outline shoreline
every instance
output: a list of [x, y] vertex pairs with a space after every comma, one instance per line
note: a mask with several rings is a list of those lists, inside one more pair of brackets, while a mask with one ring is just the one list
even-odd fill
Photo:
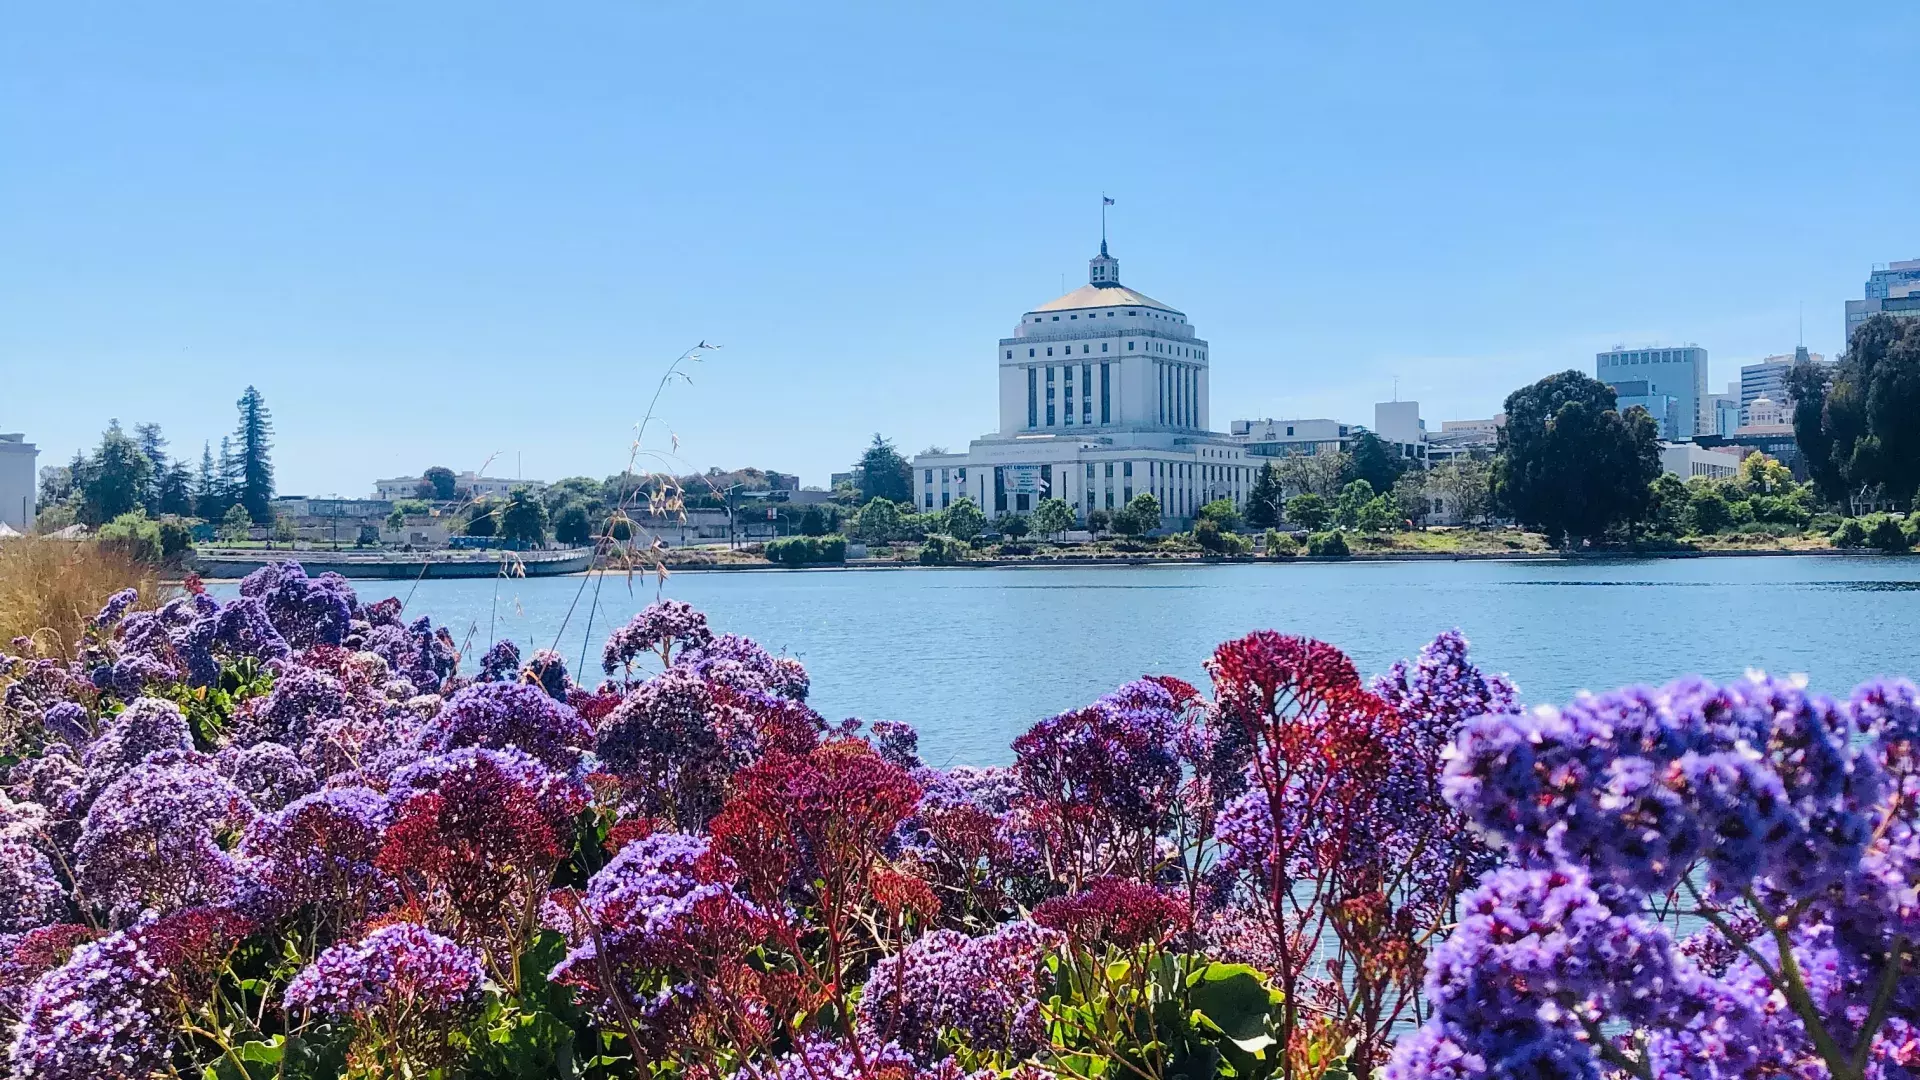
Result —
[[[1281, 567], [1291, 564], [1332, 565], [1346, 563], [1451, 562], [1602, 563], [1658, 559], [1744, 558], [1748, 557], [1875, 558], [1920, 557], [1920, 552], [1897, 553], [1866, 549], [1805, 550], [1772, 548], [1741, 550], [1562, 553], [1553, 552], [1469, 553], [1419, 552], [1351, 554], [1347, 556], [1297, 556], [1280, 560], [1262, 557], [1190, 556], [1159, 558], [1147, 556], [1091, 556], [1075, 558], [988, 558], [947, 565], [928, 565], [896, 560], [863, 560], [795, 567], [766, 563], [729, 563], [668, 565], [668, 574], [720, 572], [918, 571], [960, 571], [990, 569], [1069, 569], [1085, 567], [1172, 567], [1202, 565], [1255, 565]], [[624, 573], [618, 567], [572, 571], [544, 576], [568, 578], [599, 572]], [[200, 575], [208, 583], [238, 582], [240, 577]], [[428, 575], [424, 580], [448, 580], [440, 575]], [[185, 578], [165, 578], [175, 585]]]
[[797, 567], [746, 563], [668, 566], [668, 573], [849, 570], [908, 570], [1041, 569], [1123, 566], [1263, 565], [1419, 562], [1497, 561], [1514, 562], [1613, 562], [1630, 560], [1765, 557], [1902, 557], [1920, 553], [1887, 553], [1871, 549], [1800, 550], [1775, 548], [1750, 550], [1566, 553], [1513, 552], [1509, 553], [1438, 553], [1434, 552], [1364, 553], [1345, 556], [1298, 556], [1282, 559], [1258, 557], [1190, 556], [1167, 558], [1132, 556], [1092, 556], [1081, 558], [1028, 558], [982, 559], [946, 565], [929, 565], [891, 560], [865, 560]]

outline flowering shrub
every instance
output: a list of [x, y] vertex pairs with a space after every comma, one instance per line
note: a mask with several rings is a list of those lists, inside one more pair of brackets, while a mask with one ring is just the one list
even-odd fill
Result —
[[1265, 631], [1222, 644], [1208, 662], [1211, 691], [1153, 676], [1037, 724], [1014, 742], [1010, 766], [928, 768], [908, 724], [828, 723], [809, 707], [806, 670], [668, 600], [651, 605], [607, 641], [599, 687], [580, 686], [559, 655], [494, 641], [464, 657], [452, 634], [392, 600], [364, 604], [344, 581], [277, 563], [224, 603], [196, 590], [148, 611], [131, 595], [113, 595], [65, 656], [19, 639], [0, 658], [0, 1011], [11, 1074], [22, 1077], [532, 1076], [819, 1080], [1349, 1077], [1756, 1077], [1875, 1080], [1920, 1076], [1920, 900], [1920, 694], [1906, 681], [1876, 682], [1837, 702], [1767, 677], [1619, 691], [1527, 713], [1510, 683], [1477, 670], [1454, 632], [1369, 683], [1332, 645]]

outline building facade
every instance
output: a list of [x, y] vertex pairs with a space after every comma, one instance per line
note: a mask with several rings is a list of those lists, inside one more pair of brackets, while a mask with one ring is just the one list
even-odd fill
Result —
[[1799, 363], [1825, 364], [1827, 359], [1821, 354], [1809, 352], [1804, 346], [1799, 346], [1794, 353], [1768, 357], [1756, 363], [1742, 366], [1739, 390], [1743, 424], [1752, 423], [1751, 406], [1755, 400], [1764, 397], [1790, 410], [1792, 404], [1788, 389], [1788, 374]]
[[[517, 487], [525, 487], [537, 493], [548, 485], [543, 481], [479, 476], [470, 470], [455, 475], [455, 489], [457, 498], [504, 497]], [[421, 476], [388, 478], [376, 481], [374, 498], [385, 500], [414, 499], [419, 497], [418, 490], [423, 481]]]
[[1638, 407], [1644, 409], [1657, 424], [1661, 439], [1670, 441], [1679, 439], [1677, 419], [1678, 403], [1673, 395], [1655, 392], [1654, 385], [1649, 380], [1622, 379], [1608, 382], [1616, 393], [1616, 409], [1622, 413], [1631, 408]]
[[1618, 388], [1622, 382], [1644, 383], [1646, 396], [1664, 395], [1672, 398], [1671, 430], [1663, 429], [1663, 437], [1674, 441], [1690, 439], [1713, 430], [1706, 413], [1708, 353], [1703, 347], [1689, 346], [1634, 349], [1619, 346], [1596, 355], [1596, 378]]
[[1207, 501], [1228, 497], [1241, 506], [1254, 478], [1243, 448], [1227, 435], [1209, 431], [1210, 349], [1182, 312], [1121, 284], [1119, 266], [1103, 239], [1099, 255], [1090, 260], [1088, 284], [1022, 314], [1013, 333], [996, 344], [999, 430], [971, 442], [965, 453], [921, 454], [913, 459], [915, 504], [922, 512], [944, 508], [963, 495], [972, 498], [990, 517], [1029, 512], [1044, 498], [1065, 499], [1083, 520], [1092, 510], [1116, 511], [1142, 492], [1156, 495], [1167, 523], [1185, 522]]
[[1864, 299], [1846, 301], [1844, 341], [1850, 343], [1853, 332], [1859, 324], [1875, 314], [1888, 314], [1898, 318], [1920, 318], [1920, 259], [1895, 262], [1873, 268], [1864, 287]]
[[36, 513], [37, 446], [26, 442], [22, 433], [0, 433], [0, 523], [17, 532], [24, 533], [31, 527]]
[[1684, 480], [1699, 476], [1711, 479], [1727, 479], [1736, 475], [1741, 458], [1739, 453], [1707, 448], [1692, 442], [1680, 443], [1662, 443], [1659, 451], [1662, 470]]

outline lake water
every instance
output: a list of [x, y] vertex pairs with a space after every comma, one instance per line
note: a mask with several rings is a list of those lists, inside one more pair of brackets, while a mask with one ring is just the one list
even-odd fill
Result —
[[[930, 764], [1005, 763], [1010, 740], [1035, 720], [1077, 705], [1144, 673], [1167, 673], [1204, 685], [1202, 663], [1216, 643], [1263, 627], [1321, 638], [1344, 648], [1370, 677], [1451, 626], [1464, 630], [1482, 667], [1511, 674], [1528, 702], [1561, 702], [1576, 691], [1667, 680], [1690, 672], [1725, 679], [1752, 667], [1807, 674], [1815, 688], [1840, 696], [1873, 674], [1920, 673], [1920, 557], [1761, 557], [1564, 563], [1504, 562], [1341, 563], [945, 570], [684, 573], [671, 577], [659, 591], [706, 611], [716, 632], [737, 632], [804, 660], [812, 678], [812, 704], [829, 718], [900, 719], [918, 726]], [[657, 595], [652, 579], [610, 577], [355, 583], [365, 600], [411, 593], [407, 609], [449, 626], [475, 659], [494, 635], [530, 648], [558, 645], [573, 666], [581, 656], [591, 616], [590, 676], [606, 634]]]

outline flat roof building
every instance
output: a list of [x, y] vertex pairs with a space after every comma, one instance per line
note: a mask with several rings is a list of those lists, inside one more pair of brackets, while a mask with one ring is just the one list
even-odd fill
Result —
[[1695, 344], [1679, 347], [1630, 348], [1619, 346], [1596, 355], [1596, 378], [1612, 386], [1626, 380], [1646, 383], [1646, 395], [1665, 395], [1672, 398], [1671, 425], [1663, 428], [1663, 437], [1675, 441], [1686, 440], [1713, 430], [1706, 417], [1708, 352]]
[[36, 510], [37, 446], [24, 440], [24, 433], [0, 433], [0, 524], [23, 534], [31, 528]]

